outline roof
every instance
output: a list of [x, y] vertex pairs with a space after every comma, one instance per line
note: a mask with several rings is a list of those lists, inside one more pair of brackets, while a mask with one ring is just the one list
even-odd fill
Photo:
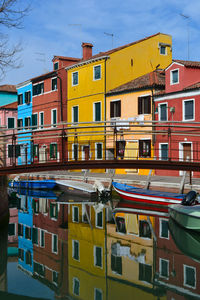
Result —
[[139, 77], [122, 85], [121, 85], [118, 87], [109, 91], [108, 91], [107, 95], [117, 94], [118, 93], [129, 92], [135, 90], [147, 88], [157, 87], [158, 88], [164, 88], [165, 84], [165, 74], [163, 70], [156, 70], [154, 71]]
[[0, 85], [0, 91], [4, 92], [17, 93], [16, 85]]
[[200, 61], [193, 61], [179, 60], [173, 60], [172, 64], [174, 62], [184, 65], [185, 67], [192, 68], [200, 68]]
[[65, 68], [68, 69], [74, 68], [78, 66], [88, 62], [93, 61], [99, 58], [100, 60], [100, 58], [104, 59], [105, 58], [109, 55], [113, 53], [123, 49], [139, 43], [154, 37], [162, 33], [159, 32], [155, 34], [144, 38], [128, 44], [123, 45], [113, 49], [103, 52], [99, 52], [98, 54], [94, 55], [88, 59], [84, 60], [83, 59], [81, 60], [76, 64], [72, 65], [68, 67]]
[[31, 79], [29, 79], [33, 82], [41, 81], [41, 80], [45, 79], [50, 78], [57, 75], [57, 70], [56, 72], [55, 70], [44, 74], [42, 74]]
[[54, 55], [53, 59], [51, 60], [53, 61], [57, 59], [65, 60], [70, 61], [80, 61], [81, 59], [80, 58], [68, 57], [64, 56], [60, 56]]
[[184, 90], [186, 90], [199, 89], [200, 87], [200, 82], [197, 82], [193, 84], [184, 88]]
[[17, 111], [18, 103], [17, 101], [14, 102], [6, 105], [0, 106], [0, 109], [16, 109]]

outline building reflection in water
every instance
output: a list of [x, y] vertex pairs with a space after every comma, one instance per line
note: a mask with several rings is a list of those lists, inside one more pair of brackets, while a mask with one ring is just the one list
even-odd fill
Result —
[[[42, 194], [36, 193], [24, 192], [17, 195], [16, 208], [14, 204], [11, 209], [8, 241], [9, 245], [8, 249], [18, 247], [18, 267], [21, 271], [53, 292], [55, 298], [61, 298], [70, 297], [74, 299], [116, 300], [124, 298], [129, 299], [174, 299], [183, 299], [191, 297], [200, 298], [200, 284], [199, 280], [200, 264], [195, 249], [200, 244], [200, 239], [182, 229], [178, 230], [174, 225], [170, 223], [166, 213], [162, 214], [156, 211], [148, 215], [144, 211], [139, 213], [119, 211], [114, 213], [109, 204], [101, 205], [88, 202], [60, 202], [58, 197], [53, 193], [42, 192]], [[6, 237], [7, 232], [5, 231], [4, 247], [1, 247], [3, 260], [1, 266], [1, 290], [6, 290], [6, 264], [7, 258], [13, 250], [7, 250]], [[188, 252], [184, 250], [183, 244], [187, 246]], [[15, 212], [17, 206], [19, 213]]]

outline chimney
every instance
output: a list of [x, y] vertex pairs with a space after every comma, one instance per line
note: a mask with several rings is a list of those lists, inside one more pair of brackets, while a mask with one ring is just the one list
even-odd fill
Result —
[[93, 45], [90, 43], [82, 43], [83, 55], [83, 60], [86, 60], [92, 57], [92, 49]]

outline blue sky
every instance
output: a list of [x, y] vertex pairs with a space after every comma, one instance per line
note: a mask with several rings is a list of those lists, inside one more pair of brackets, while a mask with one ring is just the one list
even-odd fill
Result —
[[[93, 54], [111, 49], [140, 39], [153, 34], [160, 32], [172, 35], [173, 45], [173, 59], [188, 59], [188, 23], [189, 25], [189, 60], [200, 60], [200, 20], [199, 16], [200, 6], [200, 0], [114, 0], [57, 0], [41, 0], [43, 1], [31, 0], [31, 9], [28, 15], [24, 20], [23, 29], [12, 29], [6, 30], [12, 43], [20, 42], [23, 49], [19, 56], [23, 66], [19, 69], [8, 71], [0, 84], [16, 84], [24, 81], [48, 71], [52, 71], [52, 59], [54, 55], [59, 55], [77, 57], [82, 57], [81, 42], [89, 42], [93, 44]], [[179, 15], [180, 14], [189, 16], [189, 20]], [[113, 35], [113, 41], [111, 36], [105, 34], [105, 32]]]

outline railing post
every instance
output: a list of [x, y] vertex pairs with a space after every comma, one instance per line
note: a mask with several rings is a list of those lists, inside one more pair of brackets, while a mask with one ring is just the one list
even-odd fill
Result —
[[61, 145], [62, 149], [62, 162], [66, 161], [65, 160], [65, 134], [64, 125], [62, 131], [62, 137], [61, 135], [62, 141]]

